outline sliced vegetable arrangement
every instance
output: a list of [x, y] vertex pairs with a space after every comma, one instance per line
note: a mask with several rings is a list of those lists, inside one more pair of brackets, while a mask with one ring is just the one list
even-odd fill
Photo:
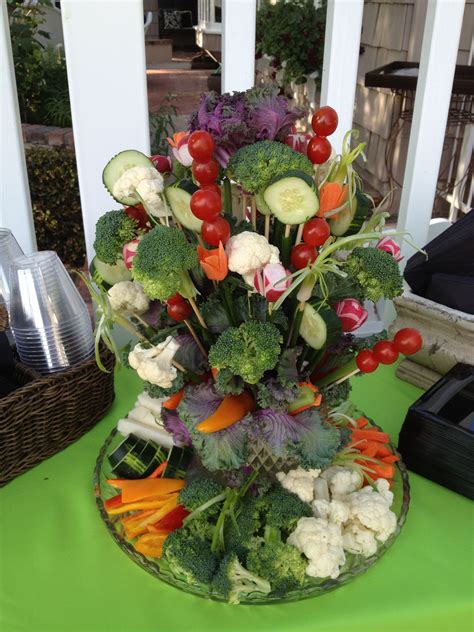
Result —
[[[242, 94], [203, 95], [199, 110], [191, 117], [190, 128], [169, 138], [170, 156], [147, 156], [131, 149], [120, 152], [104, 167], [103, 182], [114, 200], [125, 208], [110, 210], [97, 221], [92, 280], [85, 278], [97, 307], [97, 350], [101, 336], [120, 361], [136, 371], [145, 386], [134, 407], [116, 427], [123, 438], [110, 453], [105, 509], [123, 536], [171, 577], [230, 602], [282, 597], [311, 583], [335, 579], [347, 568], [349, 555], [373, 556], [396, 530], [397, 518], [390, 508], [397, 485], [398, 462], [386, 434], [364, 418], [356, 415], [349, 401], [350, 378], [419, 351], [423, 341], [416, 330], [404, 329], [388, 340], [384, 332], [371, 336], [362, 335], [372, 304], [402, 293], [399, 235], [382, 233], [387, 215], [364, 192], [353, 163], [366, 157], [353, 129], [346, 134], [339, 156], [332, 150], [330, 138], [339, 125], [336, 111], [325, 105], [310, 119], [314, 135], [297, 142], [294, 124], [304, 115], [269, 88], [256, 88]], [[133, 339], [125, 349], [118, 349], [111, 329], [116, 325], [126, 329]]]

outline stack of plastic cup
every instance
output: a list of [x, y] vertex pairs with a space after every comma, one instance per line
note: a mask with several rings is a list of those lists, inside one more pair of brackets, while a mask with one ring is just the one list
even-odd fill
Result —
[[13, 259], [22, 255], [23, 253], [15, 238], [10, 230], [6, 228], [0, 228], [0, 304], [4, 304], [9, 312], [10, 297], [9, 276], [10, 265]]
[[52, 373], [64, 370], [91, 357], [94, 352], [94, 344], [92, 328], [87, 308], [65, 268], [55, 252], [45, 251], [15, 258], [10, 264], [10, 319], [18, 353], [22, 362], [41, 373]]

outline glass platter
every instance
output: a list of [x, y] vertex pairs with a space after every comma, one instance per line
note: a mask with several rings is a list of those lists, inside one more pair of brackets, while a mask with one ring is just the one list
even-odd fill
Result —
[[[306, 582], [301, 588], [287, 593], [284, 597], [256, 594], [241, 600], [241, 604], [257, 605], [300, 600], [319, 595], [347, 583], [373, 566], [395, 541], [405, 523], [410, 499], [410, 490], [407, 469], [401, 460], [396, 464], [396, 472], [393, 483], [394, 502], [391, 508], [397, 516], [396, 530], [385, 543], [380, 543], [376, 554], [368, 558], [358, 555], [346, 553], [346, 562], [338, 579], [320, 579], [307, 577]], [[202, 585], [192, 585], [174, 576], [165, 562], [155, 558], [149, 558], [135, 550], [131, 541], [126, 538], [118, 516], [109, 516], [104, 507], [104, 501], [117, 493], [117, 490], [107, 483], [107, 479], [111, 478], [111, 470], [107, 456], [124, 438], [114, 429], [106, 440], [99, 453], [94, 473], [94, 486], [96, 501], [101, 517], [112, 537], [122, 550], [136, 563], [155, 577], [185, 592], [204, 598], [220, 601], [226, 601], [221, 595], [212, 592], [210, 588]], [[400, 456], [394, 446], [390, 444], [394, 453]]]

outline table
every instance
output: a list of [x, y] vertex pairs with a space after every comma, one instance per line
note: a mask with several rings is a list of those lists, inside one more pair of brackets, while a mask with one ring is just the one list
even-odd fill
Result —
[[[473, 605], [473, 504], [467, 499], [416, 475], [411, 474], [412, 502], [406, 525], [394, 545], [375, 566], [351, 583], [325, 595], [301, 602], [267, 606], [233, 606], [211, 602], [183, 593], [155, 579], [131, 561], [116, 545], [101, 522], [93, 497], [92, 474], [100, 447], [117, 420], [128, 412], [140, 390], [140, 381], [131, 371], [123, 370], [116, 377], [117, 398], [110, 412], [95, 428], [73, 445], [10, 483], [0, 491], [1, 528], [0, 545], [0, 631], [5, 632], [263, 632], [471, 632], [474, 628]], [[418, 397], [420, 390], [395, 378], [392, 367], [383, 367], [373, 374], [353, 381], [353, 400], [396, 438], [408, 406]]]

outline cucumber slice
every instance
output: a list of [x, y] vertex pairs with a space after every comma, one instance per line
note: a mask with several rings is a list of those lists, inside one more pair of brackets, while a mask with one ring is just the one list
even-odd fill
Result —
[[263, 215], [271, 215], [271, 211], [264, 199], [264, 196], [262, 192], [260, 192], [255, 194], [256, 205], [259, 212]]
[[319, 208], [319, 203], [316, 186], [312, 178], [305, 173], [300, 171], [289, 171], [275, 179], [271, 182], [264, 192], [263, 197], [265, 202], [270, 210], [282, 223], [293, 225], [300, 224], [305, 222], [316, 214]]
[[355, 199], [352, 205], [339, 212], [337, 218], [328, 218], [329, 223], [332, 234], [337, 237], [345, 235], [347, 236], [358, 233], [370, 211], [370, 199], [362, 192], [357, 189]]
[[342, 334], [342, 328], [341, 323], [335, 311], [326, 306], [319, 306], [318, 310], [308, 303], [306, 303], [301, 322], [299, 333], [311, 348], [318, 350], [329, 345]]
[[179, 223], [186, 228], [200, 233], [203, 222], [192, 213], [190, 206], [191, 195], [199, 189], [190, 180], [183, 180], [178, 183], [165, 189], [165, 196], [174, 216]]
[[110, 194], [119, 202], [127, 206], [133, 206], [138, 204], [139, 200], [133, 197], [125, 197], [120, 199], [113, 196], [113, 188], [115, 184], [126, 171], [135, 167], [141, 166], [155, 168], [152, 162], [144, 153], [134, 150], [125, 150], [116, 155], [108, 162], [103, 171], [102, 179], [105, 186]]
[[89, 268], [92, 279], [97, 284], [108, 290], [115, 284], [122, 281], [131, 281], [131, 273], [126, 267], [123, 259], [118, 259], [115, 265], [111, 265], [103, 262], [95, 256], [92, 261]]

